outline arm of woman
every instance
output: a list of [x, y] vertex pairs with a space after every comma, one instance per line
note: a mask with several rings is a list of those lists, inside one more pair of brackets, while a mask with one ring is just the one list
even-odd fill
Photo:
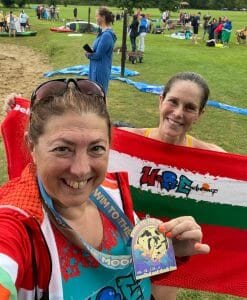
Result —
[[94, 53], [90, 54], [88, 54], [88, 58], [91, 60], [98, 60], [102, 59], [102, 58], [105, 54], [107, 52], [111, 49], [113, 49], [114, 42], [111, 34], [110, 34], [106, 32], [105, 34], [104, 32], [96, 48]]
[[17, 292], [18, 288], [24, 277], [29, 275], [25, 274], [25, 270], [30, 270], [31, 266], [27, 258], [31, 256], [27, 255], [32, 251], [29, 244], [29, 239], [25, 228], [15, 215], [11, 216], [0, 211], [0, 300], [11, 299], [17, 299]]

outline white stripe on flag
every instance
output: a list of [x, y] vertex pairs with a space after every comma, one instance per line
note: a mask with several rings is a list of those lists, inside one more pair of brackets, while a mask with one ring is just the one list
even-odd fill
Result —
[[[196, 189], [191, 189], [189, 195], [178, 193], [173, 189], [168, 192], [163, 188], [162, 190], [160, 185], [157, 181], [154, 187], [142, 185], [142, 190], [149, 191], [155, 194], [168, 195], [179, 198], [180, 197], [186, 198], [188, 197], [197, 201], [201, 201], [201, 200], [213, 203], [227, 204], [239, 206], [247, 207], [247, 191], [246, 182], [229, 178], [211, 176], [210, 174], [203, 175], [198, 173], [182, 169], [180, 170], [174, 167], [158, 164], [131, 156], [111, 149], [110, 154], [108, 172], [127, 171], [129, 176], [130, 185], [136, 188], [140, 188], [140, 179], [143, 167], [148, 166], [155, 169], [160, 169], [159, 174], [165, 171], [173, 172], [177, 176], [178, 180], [182, 174], [192, 181], [193, 181], [192, 186]], [[206, 185], [213, 191], [211, 192], [200, 190], [201, 187]]]

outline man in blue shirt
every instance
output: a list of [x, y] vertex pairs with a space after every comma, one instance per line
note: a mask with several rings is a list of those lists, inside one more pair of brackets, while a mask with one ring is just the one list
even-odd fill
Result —
[[139, 36], [139, 46], [138, 50], [142, 52], [144, 52], [144, 39], [146, 35], [148, 27], [148, 23], [146, 18], [144, 14], [141, 14], [140, 24], [139, 27], [139, 32], [138, 30]]

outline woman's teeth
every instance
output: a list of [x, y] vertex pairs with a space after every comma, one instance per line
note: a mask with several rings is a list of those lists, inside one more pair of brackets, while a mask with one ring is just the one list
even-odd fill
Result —
[[85, 180], [81, 181], [77, 182], [79, 181], [66, 181], [67, 185], [68, 185], [73, 188], [75, 189], [79, 189], [83, 188], [83, 187], [87, 182], [87, 180]]

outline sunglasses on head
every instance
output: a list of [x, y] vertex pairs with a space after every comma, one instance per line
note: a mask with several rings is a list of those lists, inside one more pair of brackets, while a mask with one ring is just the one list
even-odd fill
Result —
[[36, 88], [32, 94], [31, 99], [31, 108], [35, 101], [38, 101], [44, 98], [56, 96], [62, 96], [65, 92], [67, 89], [69, 84], [72, 82], [79, 91], [85, 94], [90, 95], [97, 95], [103, 97], [105, 104], [106, 100], [105, 93], [102, 87], [97, 83], [93, 81], [87, 79], [77, 78], [65, 78], [61, 79], [58, 79], [50, 80], [41, 84]]

